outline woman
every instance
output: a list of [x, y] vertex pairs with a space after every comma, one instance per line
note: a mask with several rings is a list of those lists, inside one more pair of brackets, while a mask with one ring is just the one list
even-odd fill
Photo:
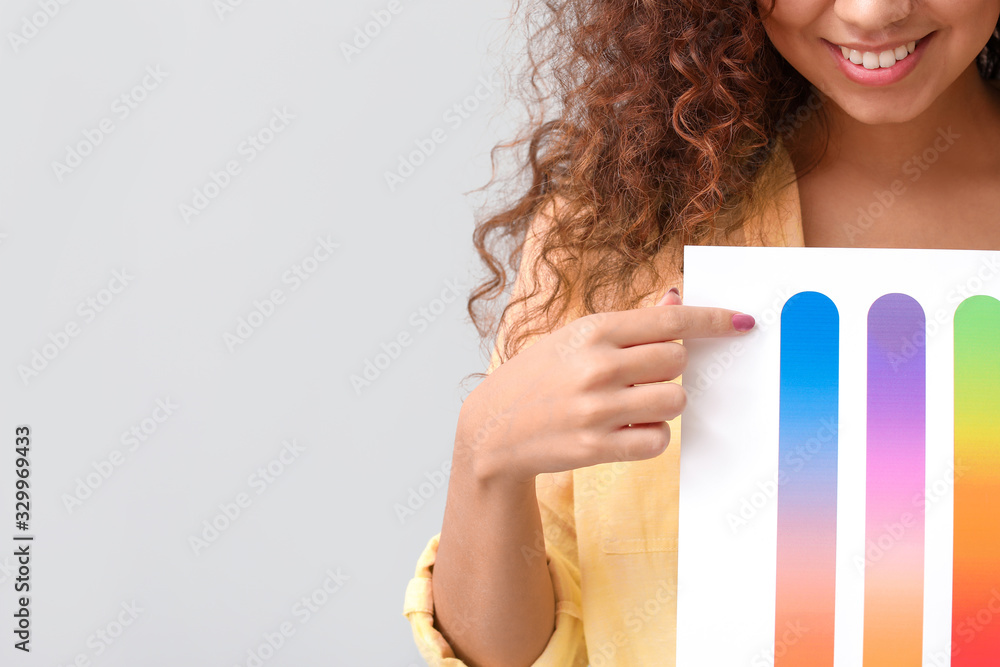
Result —
[[[494, 276], [473, 293], [468, 307], [483, 335], [493, 330], [474, 309], [477, 300], [498, 297], [508, 283], [504, 265], [487, 246], [497, 235], [515, 240], [508, 264], [519, 269], [486, 378], [462, 404], [443, 530], [426, 547], [407, 590], [405, 610], [422, 653], [431, 665], [674, 665], [679, 427], [686, 396], [676, 381], [687, 367], [682, 338], [743, 335], [755, 322], [740, 311], [681, 305], [681, 249], [685, 243], [1000, 249], [1000, 0], [752, 0], [733, 2], [682, 0], [563, 0], [537, 3], [527, 11], [532, 37], [524, 80], [536, 110], [521, 142], [531, 186], [511, 206], [477, 226], [475, 244]], [[874, 218], [858, 214], [907, 172], [920, 180]]]

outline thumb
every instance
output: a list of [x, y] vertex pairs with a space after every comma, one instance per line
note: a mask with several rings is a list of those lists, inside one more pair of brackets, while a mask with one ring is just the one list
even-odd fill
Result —
[[679, 291], [676, 287], [671, 287], [655, 305], [657, 306], [668, 305], [681, 305], [682, 301]]

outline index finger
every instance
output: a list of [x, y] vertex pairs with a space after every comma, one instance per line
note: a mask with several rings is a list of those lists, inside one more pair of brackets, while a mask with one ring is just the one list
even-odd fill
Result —
[[744, 335], [756, 325], [753, 317], [739, 311], [713, 307], [674, 305], [664, 305], [607, 313], [611, 319], [606, 324], [608, 332], [607, 340], [620, 347], [693, 338], [733, 336]]

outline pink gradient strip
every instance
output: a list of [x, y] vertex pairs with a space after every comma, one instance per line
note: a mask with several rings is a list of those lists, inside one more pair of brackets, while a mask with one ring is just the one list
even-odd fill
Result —
[[901, 294], [887, 294], [873, 303], [868, 316], [867, 466], [867, 480], [863, 665], [874, 667], [920, 667], [922, 663], [924, 552], [924, 510], [921, 502], [925, 487], [925, 414], [926, 392], [925, 318], [921, 306], [911, 297]]

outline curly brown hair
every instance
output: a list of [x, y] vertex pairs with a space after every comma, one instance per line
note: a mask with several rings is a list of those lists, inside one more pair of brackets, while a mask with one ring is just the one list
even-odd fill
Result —
[[[679, 253], [683, 245], [717, 241], [737, 231], [763, 204], [762, 170], [780, 141], [818, 107], [821, 127], [829, 127], [816, 98], [823, 96], [774, 49], [764, 30], [755, 0], [516, 0], [511, 16], [523, 15], [526, 39], [523, 66], [507, 73], [528, 114], [522, 130], [513, 140], [496, 145], [491, 153], [494, 174], [482, 192], [504, 180], [506, 200], [496, 213], [477, 221], [473, 242], [489, 274], [471, 293], [466, 308], [482, 339], [487, 339], [501, 321], [513, 335], [505, 337], [499, 358], [508, 360], [529, 336], [546, 331], [540, 324], [528, 331], [528, 322], [560, 321], [575, 298], [585, 313], [634, 308], [660, 279], [653, 259], [666, 249], [682, 271]], [[496, 320], [485, 306], [503, 294], [510, 284], [507, 273], [517, 274], [527, 232], [540, 213], [550, 217], [529, 270], [536, 291], [510, 299]], [[1000, 75], [1000, 22], [976, 62], [986, 80]], [[550, 278], [545, 299], [529, 309], [522, 303], [536, 296], [542, 270]], [[501, 156], [514, 155], [514, 172], [503, 179], [497, 176]]]

